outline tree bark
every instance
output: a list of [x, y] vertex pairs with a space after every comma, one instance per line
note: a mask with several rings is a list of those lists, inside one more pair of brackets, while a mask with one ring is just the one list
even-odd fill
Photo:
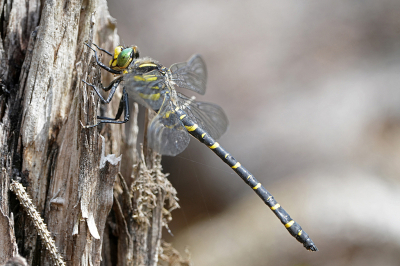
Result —
[[[176, 192], [161, 171], [160, 156], [147, 150], [136, 152], [137, 118], [137, 104], [131, 108], [131, 123], [127, 125], [107, 125], [86, 129], [81, 124], [95, 124], [99, 105], [98, 96], [80, 80], [84, 79], [96, 84], [101, 83], [101, 73], [93, 58], [93, 52], [84, 46], [85, 42], [93, 42], [110, 52], [118, 43], [115, 20], [109, 15], [106, 0], [88, 1], [66, 1], [0, 0], [2, 24], [0, 49], [1, 61], [0, 72], [2, 80], [0, 90], [0, 200], [0, 232], [3, 236], [0, 242], [0, 265], [19, 254], [25, 258], [28, 265], [54, 265], [54, 251], [59, 254], [67, 265], [160, 265], [159, 257], [168, 265], [172, 263], [163, 248], [161, 241], [161, 229], [170, 219], [170, 211], [178, 206]], [[27, 197], [39, 215], [28, 215], [27, 205], [19, 205], [25, 198], [10, 193], [10, 180], [16, 180], [26, 188]], [[116, 98], [110, 105], [104, 106], [101, 115], [111, 117], [115, 115], [119, 102]], [[38, 237], [38, 227], [42, 217], [49, 233], [47, 237]], [[49, 237], [53, 237], [57, 252], [46, 248]], [[180, 256], [175, 265], [189, 265]], [[106, 83], [111, 80], [112, 76], [108, 74], [102, 80]], [[24, 189], [12, 187], [18, 191]]]

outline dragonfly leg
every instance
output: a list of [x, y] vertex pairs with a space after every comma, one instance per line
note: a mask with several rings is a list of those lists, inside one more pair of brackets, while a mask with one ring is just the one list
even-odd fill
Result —
[[106, 53], [111, 56], [113, 56], [113, 54], [104, 49], [99, 47], [94, 43], [92, 43], [97, 49]]
[[120, 77], [115, 79], [106, 87], [105, 88], [102, 84], [101, 87], [101, 89], [105, 91], [109, 91], [110, 89], [110, 92], [107, 98], [108, 99], [104, 99], [99, 90], [96, 86], [83, 80], [81, 81], [83, 82], [94, 89], [94, 90], [99, 97], [102, 102], [108, 104], [114, 96], [116, 89], [121, 82], [123, 78], [122, 76]]
[[[98, 55], [96, 50], [91, 47], [88, 43], [85, 43], [85, 45], [89, 47], [95, 53], [96, 63], [102, 68], [111, 73], [116, 74], [122, 74], [122, 71], [119, 71], [112, 69], [109, 67], [105, 65], [99, 60]], [[103, 51], [112, 56], [112, 54], [105, 50], [100, 48], [96, 45], [94, 44], [99, 50]]]
[[[95, 127], [102, 123], [106, 123], [121, 124], [128, 122], [130, 114], [129, 107], [128, 95], [125, 89], [124, 87], [122, 97], [120, 101], [119, 107], [115, 118], [104, 117], [100, 116], [97, 117], [99, 120], [97, 124], [93, 125], [82, 126], [85, 128], [90, 128]], [[118, 120], [121, 116], [123, 111], [124, 113], [124, 120], [120, 121]]]

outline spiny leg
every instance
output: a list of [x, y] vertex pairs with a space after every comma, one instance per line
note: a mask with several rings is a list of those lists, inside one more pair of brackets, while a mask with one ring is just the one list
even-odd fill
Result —
[[[99, 116], [96, 117], [101, 120], [96, 124], [92, 125], [84, 126], [86, 128], [90, 128], [95, 127], [102, 123], [106, 123], [121, 124], [128, 122], [129, 120], [130, 113], [129, 108], [129, 104], [128, 95], [124, 87], [123, 92], [123, 94], [121, 98], [117, 113], [115, 118], [112, 118]], [[118, 120], [121, 116], [123, 111], [124, 111], [124, 120], [122, 121], [118, 121]]]
[[92, 43], [97, 49], [106, 53], [111, 56], [113, 56], [113, 54], [104, 49], [99, 47], [94, 43]]
[[[99, 59], [97, 53], [97, 51], [91, 47], [88, 43], [86, 43], [84, 44], [90, 48], [90, 49], [94, 51], [96, 60], [96, 63], [102, 68], [111, 73], [116, 74], [122, 74], [122, 71], [118, 71], [111, 68], [103, 64]], [[100, 48], [96, 45], [94, 44], [99, 50], [103, 51], [112, 56], [112, 54], [105, 50]]]
[[[120, 102], [117, 114], [115, 119], [106, 117], [97, 116], [98, 119], [102, 119], [96, 124], [92, 125], [85, 125], [87, 126], [81, 125], [85, 128], [90, 128], [95, 127], [102, 123], [113, 123], [118, 124], [125, 123], [130, 120], [129, 119], [129, 107], [128, 96], [125, 89], [124, 87], [123, 91], [123, 95]], [[108, 104], [112, 99], [118, 86], [123, 79], [123, 76], [120, 77], [115, 79], [106, 87], [104, 87], [101, 83], [101, 88], [105, 91], [109, 91], [110, 89], [110, 92], [107, 99], [104, 99], [99, 90], [96, 86], [83, 80], [81, 81], [83, 82], [94, 89], [94, 90], [99, 97], [102, 103], [104, 103]], [[123, 110], [125, 110], [125, 112], [124, 121], [115, 121], [119, 119], [121, 115]]]
[[101, 83], [101, 89], [105, 91], [107, 91], [111, 90], [107, 98], [108, 99], [104, 99], [99, 90], [94, 84], [89, 83], [84, 80], [81, 81], [83, 82], [89, 86], [92, 87], [99, 97], [102, 102], [108, 104], [111, 100], [113, 97], [118, 86], [121, 82], [123, 80], [123, 76], [122, 76], [115, 79], [106, 87], [104, 87]]

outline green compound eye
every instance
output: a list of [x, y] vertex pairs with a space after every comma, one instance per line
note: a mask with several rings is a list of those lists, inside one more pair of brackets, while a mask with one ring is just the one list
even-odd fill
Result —
[[124, 48], [126, 49], [122, 50], [118, 56], [117, 61], [117, 66], [122, 69], [125, 69], [131, 62], [133, 58], [132, 59], [133, 52], [134, 54], [134, 49], [130, 48]]
[[137, 47], [135, 46], [125, 48], [121, 46], [117, 46], [114, 51], [114, 56], [112, 60], [110, 60], [110, 67], [115, 70], [122, 70], [127, 68], [133, 60], [139, 57], [139, 53]]

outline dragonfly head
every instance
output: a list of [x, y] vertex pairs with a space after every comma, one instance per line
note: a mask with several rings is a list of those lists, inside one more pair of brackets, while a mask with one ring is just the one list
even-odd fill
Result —
[[111, 69], [116, 70], [123, 70], [127, 68], [131, 63], [133, 60], [139, 58], [139, 53], [138, 48], [137, 46], [125, 47], [121, 46], [117, 46], [114, 50], [114, 54], [113, 59], [111, 59], [109, 64]]

